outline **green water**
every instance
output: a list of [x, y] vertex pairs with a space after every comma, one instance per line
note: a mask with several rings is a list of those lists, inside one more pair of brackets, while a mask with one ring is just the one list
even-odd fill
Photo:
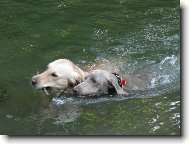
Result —
[[[0, 106], [0, 134], [15, 135], [181, 135], [180, 84], [180, 9], [178, 0], [98, 0], [94, 1], [82, 0], [1, 0], [0, 3]], [[66, 97], [62, 99], [53, 98], [53, 108], [49, 109], [40, 109], [39, 103], [42, 93], [35, 91], [31, 84], [31, 78], [37, 71], [42, 72], [48, 63], [59, 58], [65, 58], [69, 59], [81, 67], [94, 63], [98, 59], [106, 59], [111, 61], [119, 66], [125, 74], [134, 72], [140, 70], [149, 77], [150, 81], [149, 87], [145, 91], [133, 92], [126, 96], [110, 96], [88, 99]]]

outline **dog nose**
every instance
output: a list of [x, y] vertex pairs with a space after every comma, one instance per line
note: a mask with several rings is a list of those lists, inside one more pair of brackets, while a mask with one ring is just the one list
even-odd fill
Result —
[[32, 85], [36, 85], [37, 84], [37, 80], [33, 78], [32, 79]]
[[73, 93], [76, 94], [78, 93], [78, 90], [74, 89], [73, 88]]

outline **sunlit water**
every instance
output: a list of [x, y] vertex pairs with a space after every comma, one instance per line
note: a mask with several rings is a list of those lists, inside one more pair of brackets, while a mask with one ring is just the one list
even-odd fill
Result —
[[[26, 0], [28, 1], [16, 0], [12, 1], [2, 0], [0, 3], [0, 71], [0, 134], [19, 135], [180, 135], [181, 128], [180, 104], [180, 16], [179, 1], [166, 1], [160, 0], [156, 1], [152, 0], [148, 1], [134, 1], [122, 0], [116, 1], [110, 0], [90, 2], [88, 1], [64, 0], [60, 1], [38, 1]], [[54, 98], [49, 108], [40, 108], [40, 98], [44, 94], [35, 90], [31, 85], [30, 79], [37, 71], [42, 72], [48, 63], [59, 58], [67, 58], [82, 67], [89, 65], [100, 59], [106, 59], [117, 65], [126, 74], [137, 73], [138, 76], [144, 77], [148, 77], [149, 81], [148, 88], [143, 91], [131, 91], [127, 96], [113, 95], [108, 95], [95, 98], [76, 98], [65, 95], [64, 98]]]

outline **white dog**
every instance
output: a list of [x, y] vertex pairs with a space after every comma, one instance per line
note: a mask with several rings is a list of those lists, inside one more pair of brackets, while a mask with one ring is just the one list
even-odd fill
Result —
[[[73, 64], [70, 60], [64, 59], [58, 59], [48, 65], [46, 70], [43, 73], [39, 74], [36, 75], [32, 77], [32, 84], [38, 89], [44, 90], [47, 94], [48, 94], [49, 91], [62, 92], [67, 89], [70, 88], [71, 88], [80, 83], [84, 80], [87, 73], [80, 69], [77, 65]], [[47, 91], [48, 89], [48, 92]]]

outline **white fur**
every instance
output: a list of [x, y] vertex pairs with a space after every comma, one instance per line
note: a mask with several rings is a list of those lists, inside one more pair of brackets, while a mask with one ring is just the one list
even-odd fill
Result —
[[[83, 81], [85, 76], [85, 72], [84, 72], [78, 67], [70, 61], [66, 59], [58, 59], [48, 65], [46, 70], [43, 73], [39, 74], [38, 74], [32, 78], [32, 82], [34, 80], [37, 82], [35, 86], [36, 86], [37, 89], [41, 89], [46, 87], [50, 87], [52, 90], [56, 90], [63, 91], [68, 88], [72, 85], [75, 86], [78, 80], [79, 81]], [[55, 77], [52, 75], [53, 73], [57, 75], [57, 77]]]

